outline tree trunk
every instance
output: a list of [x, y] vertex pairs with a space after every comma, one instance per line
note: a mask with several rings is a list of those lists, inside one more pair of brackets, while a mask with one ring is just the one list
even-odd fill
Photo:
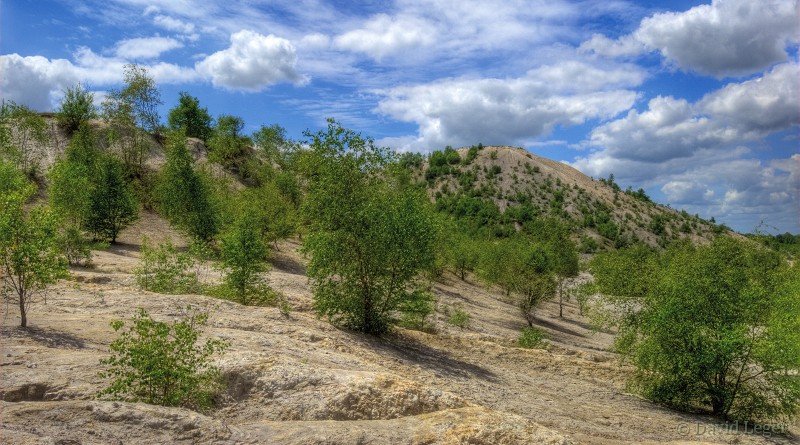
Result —
[[26, 328], [27, 326], [27, 319], [26, 315], [25, 300], [21, 293], [19, 296], [19, 300], [20, 316], [21, 317], [20, 324], [21, 327]]

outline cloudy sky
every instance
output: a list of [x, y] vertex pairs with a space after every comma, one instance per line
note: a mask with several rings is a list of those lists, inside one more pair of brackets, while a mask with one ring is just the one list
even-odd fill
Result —
[[263, 124], [279, 123], [296, 139], [305, 129], [321, 129], [327, 116], [399, 150], [426, 151], [475, 144], [520, 146], [540, 155], [565, 162], [596, 178], [613, 173], [622, 187], [645, 188], [653, 198], [749, 233], [762, 221], [772, 231], [800, 233], [800, 28], [798, 0], [627, 1], [623, 0], [418, 0], [371, 1], [271, 0], [17, 0], [0, 2], [0, 96], [45, 111], [58, 105], [61, 90], [81, 81], [101, 98], [104, 91], [120, 86], [124, 64], [134, 62], [146, 67], [158, 82], [164, 102], [163, 116], [177, 101], [179, 91], [190, 91], [213, 114], [241, 115], [251, 132]]

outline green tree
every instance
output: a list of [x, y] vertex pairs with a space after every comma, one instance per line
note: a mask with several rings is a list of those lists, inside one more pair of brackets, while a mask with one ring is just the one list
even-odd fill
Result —
[[167, 136], [166, 147], [166, 163], [163, 168], [156, 187], [156, 193], [160, 211], [170, 222], [186, 232], [191, 236], [202, 241], [209, 241], [219, 232], [219, 223], [216, 211], [211, 200], [211, 191], [207, 185], [193, 167], [193, 161], [187, 149], [185, 135], [181, 132], [172, 132]]
[[[25, 202], [33, 195], [33, 188], [21, 179], [12, 177], [2, 182], [12, 185], [0, 193], [0, 272], [2, 272], [3, 296], [6, 301], [18, 304], [20, 312], [20, 327], [26, 327], [29, 308], [41, 295], [49, 284], [67, 276], [67, 262], [60, 248], [60, 242], [58, 234], [58, 220], [55, 214], [45, 207], [36, 207], [27, 214], [24, 209]], [[8, 171], [6, 167], [1, 167], [5, 175]]]
[[800, 275], [797, 265], [790, 266], [773, 252], [729, 237], [719, 237], [708, 246], [694, 246], [686, 242], [673, 245], [661, 254], [649, 252], [640, 247], [601, 254], [591, 264], [591, 270], [606, 302], [614, 307], [612, 322], [619, 326], [616, 348], [631, 359], [638, 369], [634, 384], [647, 398], [681, 409], [690, 410], [710, 409], [712, 413], [729, 419], [761, 421], [795, 415], [800, 407], [800, 291]]
[[0, 105], [0, 158], [11, 162], [29, 177], [34, 177], [38, 172], [40, 159], [42, 152], [38, 146], [46, 144], [49, 140], [49, 134], [46, 121], [38, 113], [23, 105], [19, 105], [13, 102], [7, 102], [3, 101]]
[[329, 120], [328, 129], [315, 134], [307, 133], [310, 138], [311, 155], [303, 159], [303, 169], [308, 181], [308, 194], [303, 208], [305, 217], [310, 223], [309, 234], [304, 241], [303, 250], [312, 256], [307, 272], [314, 286], [314, 308], [320, 314], [339, 324], [368, 333], [379, 334], [387, 331], [393, 321], [393, 314], [412, 293], [413, 282], [418, 273], [432, 265], [434, 260], [433, 249], [437, 230], [431, 208], [423, 191], [390, 183], [390, 178], [382, 174], [393, 159], [390, 151], [375, 146], [372, 140]]
[[94, 94], [88, 91], [79, 83], [74, 86], [63, 91], [64, 96], [56, 114], [56, 119], [59, 125], [70, 134], [76, 131], [81, 125], [89, 122], [89, 120], [97, 118], [98, 112], [97, 108], [94, 103]]
[[158, 107], [162, 104], [160, 93], [154, 80], [148, 73], [146, 69], [134, 64], [125, 65], [124, 79], [125, 85], [121, 90], [111, 90], [102, 105], [104, 119], [109, 125], [107, 136], [109, 144], [119, 146], [120, 154], [129, 174], [140, 175], [143, 169], [144, 161], [149, 148], [146, 131], [159, 136], [161, 132], [160, 117], [158, 113]]
[[221, 266], [225, 273], [223, 280], [225, 293], [231, 298], [243, 304], [263, 304], [271, 302], [273, 295], [262, 275], [268, 268], [266, 261], [268, 249], [258, 228], [256, 218], [252, 213], [244, 211], [222, 235], [221, 240]]
[[179, 92], [179, 104], [170, 110], [168, 117], [168, 125], [171, 130], [183, 130], [187, 137], [191, 137], [198, 138], [205, 141], [210, 137], [212, 130], [212, 118], [205, 107], [200, 107], [198, 99], [185, 92]]
[[227, 115], [222, 115], [217, 118], [216, 126], [208, 142], [209, 154], [209, 159], [226, 167], [241, 168], [240, 162], [242, 157], [245, 153], [250, 142], [248, 138], [244, 137], [242, 133], [244, 127], [244, 123], [243, 119], [237, 116]]
[[115, 242], [120, 231], [138, 219], [139, 215], [139, 208], [132, 187], [125, 179], [121, 162], [113, 156], [107, 155], [101, 158], [98, 163], [96, 182], [92, 190], [86, 225], [87, 230], [93, 233], [99, 239]]
[[[197, 344], [208, 319], [208, 313], [187, 306], [182, 317], [169, 324], [155, 320], [141, 307], [133, 318], [132, 325], [110, 344], [110, 357], [100, 361], [107, 369], [99, 373], [100, 378], [112, 379], [108, 387], [102, 390], [97, 396], [120, 400], [170, 406], [183, 406], [196, 409], [210, 408], [213, 404], [213, 398], [221, 386], [219, 381], [220, 371], [210, 362], [213, 356], [224, 351], [229, 346], [224, 340], [208, 339], [202, 344]], [[117, 333], [126, 325], [121, 321], [115, 321], [110, 324]]]

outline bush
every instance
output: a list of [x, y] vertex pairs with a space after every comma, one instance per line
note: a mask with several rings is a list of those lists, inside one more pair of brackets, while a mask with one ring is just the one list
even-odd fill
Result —
[[402, 314], [398, 324], [408, 329], [424, 331], [428, 328], [426, 322], [428, 317], [434, 312], [435, 298], [432, 293], [418, 290], [410, 294], [408, 298], [399, 305], [398, 310]]
[[190, 270], [195, 266], [195, 260], [191, 254], [179, 252], [170, 240], [155, 247], [151, 246], [145, 237], [141, 245], [141, 257], [139, 265], [135, 270], [136, 282], [143, 289], [148, 291], [169, 294], [202, 293], [202, 286], [199, 282], [196, 273]]
[[[169, 324], [153, 320], [142, 307], [133, 318], [133, 324], [110, 344], [111, 357], [99, 361], [108, 368], [99, 373], [99, 377], [112, 379], [111, 385], [99, 392], [98, 397], [107, 397], [111, 399], [168, 406], [181, 406], [197, 409], [207, 409], [213, 405], [215, 395], [219, 388], [219, 369], [211, 364], [211, 359], [215, 354], [223, 352], [228, 346], [227, 342], [217, 339], [209, 339], [201, 345], [196, 344], [208, 319], [208, 313], [187, 305], [182, 317]], [[126, 323], [118, 320], [110, 323], [115, 332], [120, 332]]]
[[78, 84], [71, 88], [64, 90], [64, 97], [60, 106], [57, 111], [56, 118], [58, 123], [69, 135], [75, 131], [83, 124], [87, 123], [89, 120], [97, 118], [97, 108], [94, 104], [94, 94], [85, 90], [82, 85]]
[[525, 327], [521, 332], [517, 340], [517, 346], [528, 349], [541, 349], [546, 346], [545, 337], [546, 339], [545, 333], [539, 329], [531, 327]]
[[90, 266], [92, 257], [91, 252], [92, 245], [86, 238], [80, 229], [75, 225], [68, 224], [64, 229], [61, 240], [62, 242], [62, 248], [70, 266]]
[[457, 327], [463, 330], [468, 327], [471, 321], [471, 315], [464, 310], [461, 306], [456, 306], [450, 313], [447, 320], [447, 323], [452, 326]]
[[247, 305], [260, 305], [271, 304], [275, 302], [275, 294], [266, 282], [261, 274], [269, 269], [266, 260], [268, 249], [259, 231], [253, 214], [248, 212], [241, 215], [222, 236], [221, 245], [222, 269], [225, 273], [219, 296]]

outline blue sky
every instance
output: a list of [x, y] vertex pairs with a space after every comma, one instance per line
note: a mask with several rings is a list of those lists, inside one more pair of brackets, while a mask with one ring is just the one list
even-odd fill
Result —
[[330, 116], [394, 149], [428, 152], [449, 145], [457, 147], [475, 144], [520, 146], [542, 156], [565, 162], [594, 177], [613, 175], [622, 186], [644, 187], [654, 199], [748, 232], [763, 221], [773, 231], [800, 233], [800, 66], [798, 59], [800, 11], [798, 0], [634, 1], [610, 0], [458, 0], [332, 1], [306, 0], [60, 0], [6, 0], [0, 4], [0, 96], [45, 111], [58, 105], [62, 89], [81, 81], [101, 99], [105, 91], [120, 87], [123, 64], [135, 62], [147, 68], [159, 84], [166, 114], [183, 90], [199, 98], [213, 115], [232, 114], [245, 118], [248, 132], [277, 122], [298, 140], [305, 129], [317, 130]]

